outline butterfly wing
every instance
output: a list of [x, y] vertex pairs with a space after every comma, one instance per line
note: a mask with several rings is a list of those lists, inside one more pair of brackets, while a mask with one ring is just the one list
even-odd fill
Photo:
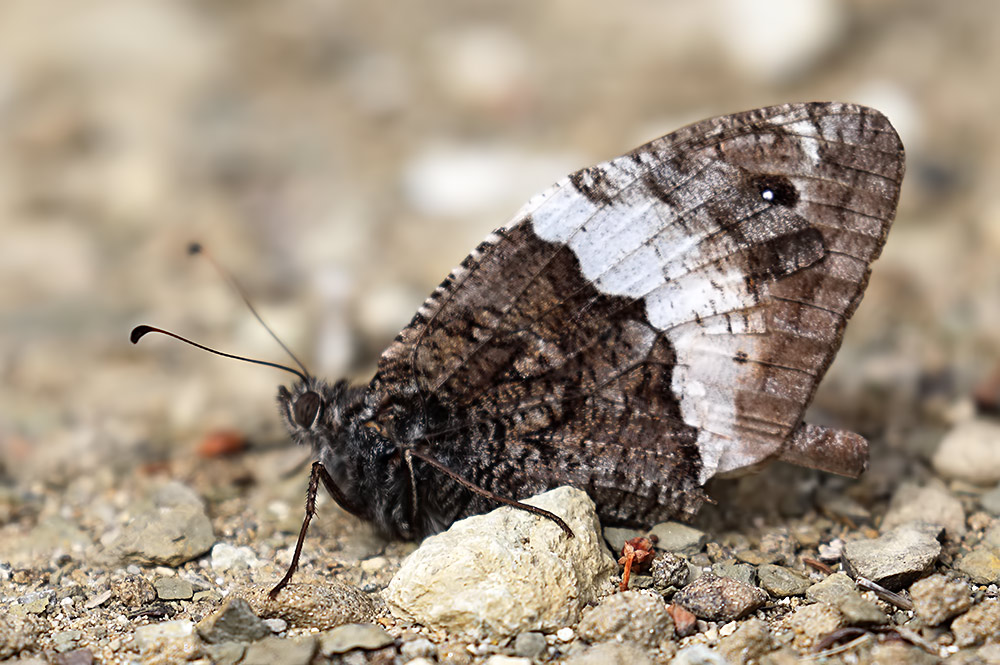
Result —
[[[840, 433], [802, 426], [801, 418], [840, 343], [846, 322], [859, 302], [894, 215], [904, 164], [903, 147], [889, 122], [879, 112], [855, 105], [821, 103], [777, 106], [703, 121], [640, 147], [629, 154], [573, 174], [529, 202], [506, 227], [491, 235], [438, 287], [382, 357], [369, 393], [376, 420], [399, 440], [414, 442], [475, 484], [513, 498], [563, 483], [587, 489], [605, 517], [624, 523], [692, 513], [701, 502], [700, 486], [715, 474], [752, 466], [782, 454], [801, 463], [822, 466], [820, 446], [836, 443]], [[844, 470], [864, 462], [864, 448]]]

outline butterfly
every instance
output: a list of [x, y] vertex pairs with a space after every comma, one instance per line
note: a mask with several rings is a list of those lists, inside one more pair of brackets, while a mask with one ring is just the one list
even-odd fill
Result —
[[620, 157], [576, 172], [530, 200], [508, 224], [491, 234], [439, 285], [382, 355], [369, 384], [329, 383], [304, 373], [291, 389], [279, 388], [278, 408], [294, 441], [312, 448], [314, 459], [304, 522], [291, 568], [272, 594], [291, 580], [321, 483], [341, 507], [395, 538], [414, 539], [442, 530], [458, 519], [508, 502], [548, 517], [569, 531], [559, 517], [518, 501], [563, 484], [587, 491], [605, 524], [640, 526], [693, 515], [707, 498], [702, 486], [714, 476], [750, 469], [775, 459], [855, 477], [867, 467], [867, 441], [856, 433], [803, 423], [803, 415], [840, 344], [847, 321], [858, 305], [895, 213], [904, 169], [904, 149], [888, 119], [873, 109], [839, 102], [778, 105], [705, 120], [652, 141]]

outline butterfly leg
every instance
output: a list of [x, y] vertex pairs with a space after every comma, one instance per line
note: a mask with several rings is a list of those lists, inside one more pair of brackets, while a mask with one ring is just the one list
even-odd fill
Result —
[[801, 423], [779, 455], [778, 459], [797, 465], [856, 478], [866, 470], [868, 465], [868, 441], [854, 432]]
[[412, 465], [410, 458], [415, 458], [427, 464], [442, 473], [469, 490], [493, 501], [520, 509], [548, 519], [555, 523], [570, 537], [574, 537], [573, 531], [561, 518], [549, 511], [498, 495], [467, 481], [458, 474], [436, 460], [423, 454], [407, 449], [404, 454], [408, 464]]
[[316, 511], [316, 500], [319, 482], [322, 481], [325, 487], [337, 503], [346, 508], [350, 504], [339, 489], [321, 462], [317, 461], [312, 464], [307, 492], [304, 519], [300, 529], [292, 559], [285, 575], [271, 590], [268, 595], [273, 600], [281, 590], [290, 582], [298, 564], [308, 527]]

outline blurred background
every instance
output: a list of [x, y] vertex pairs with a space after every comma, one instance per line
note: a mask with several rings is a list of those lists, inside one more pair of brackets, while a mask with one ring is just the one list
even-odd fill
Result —
[[0, 478], [7, 483], [48, 482], [185, 455], [210, 431], [231, 427], [262, 443], [284, 440], [272, 400], [284, 373], [213, 357], [162, 337], [131, 346], [127, 332], [139, 322], [160, 325], [226, 351], [282, 362], [288, 361], [206, 261], [185, 256], [188, 241], [202, 241], [240, 280], [265, 318], [316, 375], [368, 379], [380, 352], [444, 275], [489, 231], [503, 224], [525, 200], [570, 171], [613, 156], [700, 118], [790, 101], [835, 100], [871, 104], [889, 115], [907, 145], [908, 169], [898, 219], [840, 355], [816, 399], [819, 411], [876, 437], [876, 461], [885, 450], [921, 447], [917, 415], [946, 422], [967, 407], [969, 395], [1000, 359], [1000, 3], [890, 0], [637, 0], [377, 3], [340, 0], [76, 0], [3, 0], [0, 13]]

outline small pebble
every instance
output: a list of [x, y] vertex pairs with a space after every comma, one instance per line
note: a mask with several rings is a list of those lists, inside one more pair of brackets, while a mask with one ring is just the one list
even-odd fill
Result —
[[684, 586], [687, 582], [689, 573], [687, 561], [681, 557], [671, 552], [660, 552], [653, 560], [650, 570], [655, 590], [663, 594], [671, 594]]
[[192, 598], [194, 592], [192, 584], [185, 580], [173, 577], [159, 578], [155, 580], [153, 585], [156, 591], [157, 597], [161, 600], [188, 600]]
[[941, 531], [940, 527], [919, 523], [910, 523], [896, 528], [875, 539], [852, 541], [844, 547], [844, 561], [853, 576], [862, 576], [891, 590], [901, 589], [930, 569], [936, 561], [941, 551], [941, 546], [935, 535]]
[[745, 564], [741, 564], [730, 561], [714, 563], [711, 567], [711, 573], [719, 577], [724, 577], [737, 580], [746, 584], [751, 585], [755, 584], [757, 576], [757, 572], [753, 565]]
[[539, 658], [546, 652], [547, 646], [547, 642], [543, 634], [536, 632], [524, 632], [517, 635], [514, 642], [514, 651], [515, 655], [526, 658], [533, 659]]
[[221, 643], [230, 641], [245, 642], [251, 642], [271, 635], [272, 631], [252, 610], [250, 606], [244, 599], [237, 597], [230, 597], [220, 609], [199, 622], [197, 629], [200, 636], [207, 643]]
[[271, 632], [276, 634], [284, 632], [287, 628], [287, 622], [279, 618], [272, 618], [268, 619], [264, 619], [263, 622], [271, 631]]
[[711, 574], [706, 574], [688, 585], [674, 596], [673, 602], [685, 608], [700, 618], [713, 621], [729, 621], [739, 619], [760, 607], [768, 598], [767, 594], [759, 588], [728, 578], [721, 578]]
[[954, 565], [955, 569], [967, 575], [974, 583], [983, 585], [1000, 583], [1000, 553], [994, 548], [981, 545], [960, 556]]
[[566, 665], [653, 665], [653, 661], [644, 649], [628, 642], [619, 643], [615, 642], [604, 642], [571, 654], [565, 661]]
[[974, 646], [1000, 634], [1000, 599], [994, 598], [988, 598], [953, 621], [951, 627], [955, 637], [955, 644], [960, 647]]
[[249, 547], [243, 546], [237, 547], [227, 543], [217, 543], [211, 548], [211, 568], [217, 572], [225, 572], [231, 570], [242, 570], [257, 567], [260, 563], [253, 551]]
[[792, 645], [799, 649], [808, 649], [814, 646], [819, 639], [843, 626], [844, 619], [840, 612], [832, 606], [823, 603], [801, 606], [782, 619], [783, 626], [792, 633]]
[[274, 637], [269, 637], [253, 643], [248, 646], [240, 665], [307, 665], [312, 662], [318, 646], [318, 640], [314, 635], [291, 639], [285, 639]]
[[934, 626], [941, 624], [955, 616], [966, 611], [971, 607], [972, 601], [970, 590], [967, 584], [956, 580], [950, 580], [939, 574], [935, 574], [914, 583], [910, 588], [910, 595], [913, 602], [915, 612], [927, 625]]
[[157, 642], [163, 640], [176, 640], [193, 635], [194, 629], [194, 623], [189, 620], [175, 620], [140, 626], [136, 627], [134, 632], [135, 642], [141, 651], [152, 646]]
[[625, 591], [606, 598], [598, 605], [585, 611], [576, 631], [582, 639], [594, 643], [612, 640], [620, 642], [627, 641], [654, 648], [661, 643], [671, 639], [674, 631], [672, 619], [661, 596], [635, 591]]
[[493, 654], [484, 661], [484, 665], [532, 665], [530, 659], [521, 657], [515, 657], [499, 654]]
[[870, 624], [879, 625], [887, 622], [888, 618], [876, 604], [862, 597], [856, 589], [855, 583], [846, 575], [842, 573], [835, 573], [827, 576], [824, 580], [809, 587], [805, 592], [807, 598], [815, 602], [825, 602], [838, 610], [847, 622], [854, 624]]
[[408, 662], [418, 658], [430, 658], [436, 654], [437, 650], [436, 646], [429, 640], [425, 638], [418, 638], [411, 641], [403, 641], [400, 647], [400, 654], [403, 659]]
[[998, 486], [983, 494], [979, 499], [981, 507], [992, 515], [995, 516], [1000, 516], [1000, 486]]
[[735, 628], [730, 634], [726, 634], [720, 629], [721, 640], [718, 647], [719, 653], [723, 655], [728, 663], [733, 665], [759, 661], [761, 656], [773, 649], [773, 640], [769, 629], [766, 624], [758, 619], [752, 617], [740, 625], [735, 623], [726, 625]]
[[676, 522], [666, 522], [655, 525], [649, 532], [650, 536], [655, 536], [655, 549], [664, 551], [690, 555], [700, 552], [708, 540], [708, 535], [687, 525]]
[[721, 653], [703, 644], [697, 644], [680, 650], [675, 657], [670, 661], [671, 665], [731, 665]]
[[563, 627], [556, 632], [556, 636], [558, 640], [564, 642], [568, 642], [572, 640], [575, 636], [575, 632], [572, 628], [568, 627]]
[[810, 579], [795, 571], [785, 567], [772, 564], [764, 564], [757, 568], [757, 574], [760, 586], [774, 596], [779, 597], [797, 596], [803, 594], [813, 583]]
[[356, 649], [367, 650], [375, 650], [385, 647], [394, 643], [394, 638], [378, 625], [367, 623], [352, 623], [336, 627], [320, 635], [320, 652], [327, 657], [348, 652]]
[[994, 485], [1000, 481], [1000, 425], [993, 421], [980, 418], [965, 421], [955, 426], [942, 440], [932, 460], [935, 469], [944, 476], [983, 486]]

